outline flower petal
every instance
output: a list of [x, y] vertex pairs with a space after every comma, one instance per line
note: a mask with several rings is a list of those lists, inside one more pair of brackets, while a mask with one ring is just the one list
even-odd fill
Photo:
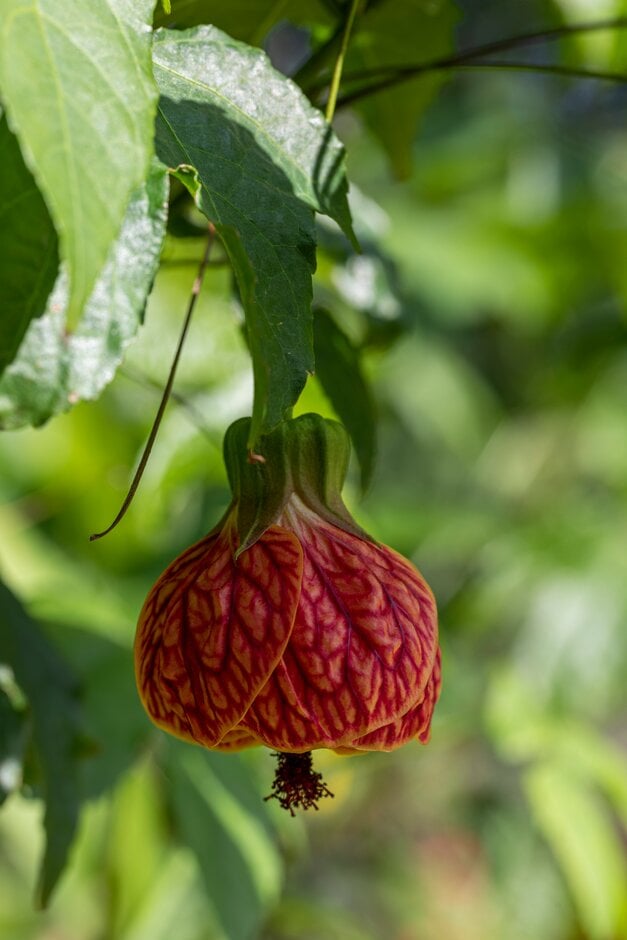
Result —
[[267, 745], [283, 751], [301, 751], [319, 747], [350, 746], [356, 738], [394, 722], [422, 700], [434, 666], [437, 647], [437, 623], [434, 598], [418, 572], [398, 554], [300, 512], [288, 521], [299, 535], [305, 556], [301, 597], [291, 638], [280, 663], [245, 715], [242, 724]]
[[214, 749], [222, 751], [234, 752], [254, 746], [259, 746], [261, 743], [250, 735], [247, 731], [236, 726], [224, 736], [218, 744], [216, 744]]
[[407, 743], [416, 737], [423, 743], [428, 743], [432, 714], [439, 695], [441, 684], [441, 659], [439, 649], [432, 675], [429, 680], [422, 700], [400, 718], [393, 722], [383, 726], [372, 732], [357, 738], [352, 742], [351, 747], [357, 751], [372, 750], [390, 751]]
[[302, 575], [302, 552], [298, 538], [276, 525], [269, 528], [260, 539], [234, 561], [231, 530], [228, 525], [219, 533], [203, 539], [176, 559], [153, 586], [140, 615], [135, 646], [137, 684], [147, 712], [156, 724], [175, 735], [214, 748], [239, 721], [279, 661], [292, 631], [300, 592]]

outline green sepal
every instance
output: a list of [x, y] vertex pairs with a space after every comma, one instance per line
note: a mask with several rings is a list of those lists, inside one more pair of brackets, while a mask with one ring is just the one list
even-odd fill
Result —
[[254, 454], [248, 448], [251, 418], [239, 419], [227, 430], [224, 441], [224, 458], [233, 499], [229, 514], [234, 513], [238, 540], [236, 558], [256, 541], [272, 525], [278, 521], [290, 497], [294, 494], [312, 511], [328, 523], [369, 541], [370, 537], [357, 525], [344, 504], [341, 494], [350, 455], [350, 440], [342, 425], [315, 414], [307, 414], [284, 422], [271, 432], [261, 437]]
[[253, 455], [248, 448], [251, 418], [242, 418], [228, 428], [224, 441], [224, 458], [235, 509], [238, 546], [235, 554], [236, 558], [259, 538], [267, 528], [277, 521], [291, 492], [288, 451], [285, 439], [287, 425], [283, 424], [262, 438], [258, 450]]
[[350, 455], [350, 439], [344, 427], [338, 422], [323, 418], [315, 413], [308, 413], [288, 422], [288, 432], [293, 490], [307, 506], [327, 522], [367, 540], [372, 540], [356, 523], [342, 500], [341, 492], [346, 476]]

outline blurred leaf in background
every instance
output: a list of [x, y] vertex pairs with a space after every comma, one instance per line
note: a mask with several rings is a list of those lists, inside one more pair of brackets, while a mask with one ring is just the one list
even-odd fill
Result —
[[27, 703], [28, 741], [26, 745], [30, 750], [31, 772], [24, 774], [21, 749], [15, 750], [15, 711], [12, 716], [5, 704], [3, 711], [3, 735], [5, 749], [0, 756], [4, 778], [25, 778], [25, 783], [46, 800], [44, 822], [46, 845], [40, 872], [37, 893], [38, 905], [45, 906], [56, 883], [67, 862], [67, 856], [76, 828], [80, 801], [77, 780], [77, 762], [81, 747], [81, 737], [77, 706], [77, 681], [54, 648], [49, 644], [14, 596], [4, 585], [0, 584], [0, 608], [2, 612], [2, 631], [0, 635], [0, 666], [5, 676], [11, 677], [23, 692]]

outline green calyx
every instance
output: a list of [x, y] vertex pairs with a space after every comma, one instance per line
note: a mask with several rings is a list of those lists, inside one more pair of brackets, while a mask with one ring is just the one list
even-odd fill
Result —
[[251, 418], [239, 419], [227, 430], [224, 441], [224, 459], [233, 496], [233, 508], [236, 514], [236, 525], [239, 538], [236, 556], [251, 546], [269, 526], [276, 523], [291, 496], [295, 493], [304, 504], [324, 520], [359, 537], [370, 540], [352, 518], [342, 500], [341, 491], [345, 479], [350, 453], [349, 437], [341, 424], [312, 413], [284, 422], [271, 432], [261, 437], [254, 454], [247, 449]]

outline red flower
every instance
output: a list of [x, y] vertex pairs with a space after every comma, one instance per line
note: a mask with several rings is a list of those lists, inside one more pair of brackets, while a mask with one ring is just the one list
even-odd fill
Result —
[[[261, 744], [281, 752], [302, 753], [324, 746], [343, 753], [394, 749], [413, 739], [426, 742], [441, 682], [435, 603], [431, 591], [417, 570], [396, 552], [369, 539], [354, 523], [340, 500], [328, 465], [333, 456], [329, 445], [319, 461], [326, 472], [308, 466], [313, 432], [322, 433], [327, 445], [331, 433], [346, 446], [335, 425], [310, 415], [289, 423], [299, 447], [280, 441], [288, 455], [282, 465], [279, 499], [276, 486], [259, 489], [259, 481], [272, 476], [272, 447], [264, 465], [239, 463], [231, 478], [235, 485], [234, 502], [221, 527], [181, 554], [164, 572], [150, 591], [140, 616], [135, 649], [138, 687], [147, 711], [157, 725], [178, 736], [211, 748], [230, 751]], [[341, 478], [346, 460], [336, 457]], [[246, 500], [258, 500], [253, 513]]]

